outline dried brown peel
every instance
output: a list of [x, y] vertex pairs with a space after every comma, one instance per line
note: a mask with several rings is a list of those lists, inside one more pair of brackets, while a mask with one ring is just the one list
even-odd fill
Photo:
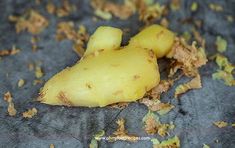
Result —
[[193, 42], [191, 46], [187, 44], [183, 38], [176, 38], [173, 46], [171, 51], [170, 52], [167, 56], [168, 58], [172, 58], [176, 60], [177, 69], [175, 71], [176, 73], [178, 69], [181, 69], [185, 75], [189, 77], [193, 77], [197, 75], [198, 73], [198, 68], [206, 64], [207, 60], [204, 49], [202, 48], [197, 48], [196, 46], [196, 42]]
[[76, 53], [77, 53], [81, 58], [85, 51], [84, 47], [86, 42], [88, 41], [89, 35], [87, 33], [85, 26], [81, 25], [80, 25], [78, 30], [75, 29], [75, 26], [73, 22], [61, 22], [57, 25], [56, 38], [59, 41], [66, 39], [73, 41], [73, 48]]
[[176, 87], [175, 92], [175, 98], [178, 98], [179, 95], [184, 93], [192, 89], [198, 89], [202, 87], [201, 83], [201, 79], [199, 74], [190, 81], [184, 84], [182, 84]]
[[39, 38], [35, 36], [34, 35], [31, 39], [31, 41], [30, 41], [32, 45], [32, 50], [35, 52], [37, 49], [37, 43], [39, 40]]
[[169, 73], [169, 77], [173, 77], [176, 73], [178, 70], [182, 70], [184, 75], [188, 77], [192, 77], [194, 78], [190, 81], [184, 84], [178, 85], [175, 91], [175, 97], [177, 98], [179, 95], [184, 93], [191, 89], [196, 89], [201, 88], [201, 79], [198, 70], [200, 67], [206, 64], [207, 60], [204, 49], [202, 48], [197, 48], [196, 46], [196, 42], [193, 42], [191, 46], [187, 44], [183, 38], [176, 38], [173, 46], [171, 52], [166, 56], [175, 60]]
[[46, 9], [48, 13], [53, 14], [56, 12], [56, 6], [51, 2], [50, 2], [46, 5]]
[[61, 5], [60, 7], [56, 7], [54, 3], [50, 1], [47, 3], [46, 8], [47, 12], [51, 14], [55, 14], [59, 17], [63, 17], [68, 16], [72, 13], [76, 11], [76, 7], [75, 5], [70, 3], [69, 0], [63, 0]]
[[14, 105], [11, 93], [8, 91], [8, 92], [4, 94], [4, 99], [8, 104], [8, 114], [11, 116], [15, 116], [17, 112], [15, 108], [14, 109]]
[[67, 0], [63, 0], [62, 5], [62, 6], [56, 9], [56, 14], [58, 17], [62, 17], [70, 15], [70, 14], [76, 10], [76, 6], [73, 4], [69, 3], [69, 1]]
[[170, 7], [172, 11], [176, 11], [180, 9], [181, 5], [181, 0], [171, 0]]
[[123, 140], [132, 142], [136, 142], [138, 139], [138, 137], [137, 136], [128, 134], [127, 130], [125, 128], [125, 120], [122, 118], [121, 118], [116, 121], [116, 122], [118, 126], [117, 130], [112, 134], [115, 136], [110, 137], [109, 141], [110, 139], [110, 141]]
[[163, 17], [160, 22], [160, 25], [165, 26], [163, 27], [168, 28], [169, 24], [169, 20], [168, 22], [167, 18]]
[[113, 2], [104, 0], [92, 0], [91, 3], [91, 5], [95, 11], [94, 11], [96, 15], [104, 19], [108, 20], [112, 18], [112, 15], [119, 18], [120, 19], [125, 20], [127, 19], [135, 13], [135, 7], [134, 0], [125, 0], [124, 3], [125, 4], [117, 4]]
[[192, 31], [194, 37], [197, 42], [197, 44], [198, 42], [200, 46], [204, 49], [205, 49], [206, 41], [201, 35], [194, 27]]
[[20, 52], [20, 49], [18, 49], [13, 45], [12, 49], [9, 50], [7, 49], [0, 50], [0, 57], [3, 56], [15, 55], [16, 54]]
[[37, 79], [33, 81], [33, 85], [43, 84], [44, 81], [42, 80], [37, 80]]
[[22, 114], [24, 118], [31, 118], [37, 114], [37, 109], [36, 108], [32, 108], [32, 109], [27, 110], [29, 111], [23, 112], [23, 114]]
[[150, 5], [146, 3], [142, 0], [142, 1], [140, 0], [140, 1], [137, 6], [139, 16], [139, 20], [143, 22], [147, 25], [148, 25], [161, 18], [166, 8], [164, 5], [160, 5], [159, 3], [150, 4]]
[[38, 34], [42, 32], [49, 24], [48, 20], [38, 12], [34, 10], [29, 10], [21, 16], [9, 16], [9, 20], [12, 22], [17, 23], [15, 24], [16, 32], [19, 33], [23, 31], [27, 31], [33, 34]]
[[133, 6], [133, 4], [130, 0], [128, 1], [126, 0], [124, 4], [122, 5], [116, 4], [111, 2], [107, 2], [104, 7], [104, 11], [106, 12], [110, 12], [112, 14], [116, 17], [121, 18], [119, 19], [125, 20], [127, 19], [135, 13], [135, 8], [131, 6]]
[[121, 103], [117, 103], [109, 105], [109, 107], [117, 109], [124, 109], [125, 108], [130, 104], [126, 102], [119, 102]]
[[163, 103], [159, 100], [146, 98], [144, 98], [140, 100], [140, 103], [142, 103], [147, 106], [149, 110], [153, 111], [157, 111], [158, 114], [162, 115], [166, 114], [174, 108], [175, 106], [169, 103]]
[[[144, 22], [144, 23], [148, 25], [152, 23], [156, 20], [161, 18], [166, 9], [166, 7], [164, 6], [162, 6], [158, 3], [149, 3], [148, 1], [144, 0], [125, 0], [123, 4], [118, 4], [110, 1], [104, 0], [92, 0], [91, 2], [91, 6], [93, 7], [95, 15], [102, 18], [102, 19], [109, 20], [114, 16], [120, 19], [125, 20], [127, 19], [137, 12], [138, 12], [139, 16], [139, 20]], [[167, 24], [166, 20], [164, 24]]]
[[171, 127], [175, 127], [171, 125], [173, 124], [163, 124], [159, 121], [159, 117], [155, 114], [153, 112], [149, 111], [145, 116], [143, 119], [144, 126], [144, 130], [145, 130], [147, 134], [156, 134], [156, 133], [161, 136], [163, 137], [167, 135], [169, 135], [168, 130], [171, 129], [173, 128]]
[[148, 95], [146, 96], [150, 96], [152, 98], [156, 99], [160, 99], [160, 95], [163, 93], [168, 91], [169, 89], [173, 84], [173, 80], [169, 80], [171, 79], [167, 80], [161, 80], [159, 84], [146, 94]]

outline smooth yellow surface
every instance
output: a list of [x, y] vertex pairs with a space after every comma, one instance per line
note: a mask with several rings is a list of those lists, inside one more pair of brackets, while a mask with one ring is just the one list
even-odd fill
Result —
[[137, 47], [150, 49], [154, 51], [158, 59], [166, 55], [170, 50], [174, 42], [175, 37], [174, 33], [167, 29], [159, 25], [153, 25], [146, 28], [130, 39], [129, 45], [131, 45]]
[[49, 80], [41, 90], [39, 100], [43, 103], [53, 105], [83, 106], [92, 107], [100, 107], [119, 102], [130, 102], [142, 98], [144, 94], [158, 84], [160, 80], [160, 76], [157, 64], [156, 57], [162, 57], [168, 53], [174, 41], [174, 34], [168, 30], [158, 25], [154, 25], [145, 29], [131, 39], [130, 44], [124, 47], [120, 47], [122, 36], [122, 31], [116, 28], [104, 26], [99, 27], [91, 37], [88, 43], [88, 48], [85, 53], [85, 54], [79, 62], [73, 66], [65, 69], [54, 76]]
[[119, 48], [121, 44], [122, 38], [122, 30], [121, 30], [117, 28], [106, 26], [99, 26], [94, 33], [90, 38], [87, 45], [87, 49], [84, 55], [87, 55], [94, 52], [94, 51], [103, 50], [107, 51], [108, 50], [114, 50]]
[[145, 93], [159, 83], [160, 79], [158, 68], [156, 63], [156, 59], [151, 51], [140, 48], [132, 48], [126, 47], [126, 48], [119, 50], [108, 51], [99, 53], [97, 56], [93, 55], [88, 56], [72, 67], [64, 69], [63, 71], [57, 74], [47, 82], [42, 90], [43, 97], [41, 102], [44, 103], [54, 105], [69, 105], [58, 99], [58, 96], [62, 91], [66, 97], [70, 101], [72, 106], [85, 106], [92, 107], [101, 106], [99, 107], [105, 106], [109, 104], [120, 102], [129, 102], [134, 101], [143, 97]]

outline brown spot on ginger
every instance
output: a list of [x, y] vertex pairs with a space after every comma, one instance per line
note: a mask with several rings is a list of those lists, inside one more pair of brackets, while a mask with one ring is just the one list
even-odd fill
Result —
[[66, 92], [60, 91], [57, 97], [63, 104], [64, 105], [70, 107], [68, 106], [73, 106], [73, 104], [68, 98], [65, 93]]

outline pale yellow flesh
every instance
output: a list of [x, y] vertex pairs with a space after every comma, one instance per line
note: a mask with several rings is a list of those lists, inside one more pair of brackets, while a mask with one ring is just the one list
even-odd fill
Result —
[[[125, 49], [104, 52], [100, 52], [98, 56], [92, 55], [88, 56], [82, 60], [74, 66], [66, 69], [56, 75], [47, 82], [42, 91], [43, 96], [42, 103], [54, 105], [88, 106], [89, 107], [101, 106], [105, 106], [109, 104], [120, 102], [129, 102], [134, 101], [143, 97], [145, 93], [159, 83], [160, 79], [155, 57], [151, 55], [150, 51], [139, 48], [130, 48], [126, 47]], [[68, 103], [62, 99], [67, 99]], [[62, 93], [63, 98], [61, 98], [61, 92]]]
[[120, 29], [112, 27], [104, 26], [98, 27], [94, 34], [90, 37], [89, 42], [88, 42], [86, 51], [84, 55], [87, 55], [94, 52], [94, 51], [103, 50], [107, 51], [109, 50], [118, 49], [120, 47], [122, 39], [122, 31]]
[[131, 45], [135, 47], [140, 47], [150, 49], [154, 51], [158, 59], [166, 55], [170, 50], [174, 42], [175, 35], [174, 34], [174, 33], [163, 27], [159, 25], [153, 25], [151, 26], [146, 28], [139, 33], [130, 39], [129, 45]]
[[[88, 43], [87, 49], [84, 56], [78, 63], [71, 67], [65, 69], [54, 76], [49, 80], [41, 90], [39, 100], [43, 103], [54, 105], [81, 106], [94, 107], [100, 107], [119, 102], [131, 102], [142, 98], [147, 91], [151, 89], [159, 83], [160, 77], [155, 54], [158, 56], [156, 57], [161, 57], [167, 54], [174, 41], [174, 34], [168, 30], [158, 25], [154, 25], [145, 29], [131, 39], [130, 44], [122, 48], [120, 46], [122, 38], [122, 31], [116, 28], [103, 26], [98, 28], [91, 37]], [[158, 38], [155, 35], [161, 33]], [[150, 49], [154, 50], [154, 54]]]

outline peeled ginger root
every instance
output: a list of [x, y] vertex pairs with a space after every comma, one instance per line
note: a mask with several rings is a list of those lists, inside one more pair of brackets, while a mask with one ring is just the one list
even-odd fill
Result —
[[[53, 76], [44, 86], [41, 90], [38, 100], [42, 103], [53, 105], [78, 106], [95, 107], [100, 107], [119, 102], [130, 102], [135, 101], [143, 97], [145, 93], [158, 84], [160, 80], [160, 76], [156, 59], [156, 55], [164, 56], [168, 53], [173, 43], [174, 37], [172, 37], [173, 33], [166, 29], [158, 25], [152, 25], [142, 31], [131, 39], [130, 44], [121, 48], [122, 32], [120, 29], [112, 27], [102, 26], [97, 29], [91, 37], [88, 43], [87, 49], [84, 55], [78, 63], [71, 67], [65, 69]], [[157, 37], [160, 31], [163, 35]], [[163, 45], [157, 45], [156, 43], [161, 44]], [[151, 31], [145, 31], [149, 29]]]

